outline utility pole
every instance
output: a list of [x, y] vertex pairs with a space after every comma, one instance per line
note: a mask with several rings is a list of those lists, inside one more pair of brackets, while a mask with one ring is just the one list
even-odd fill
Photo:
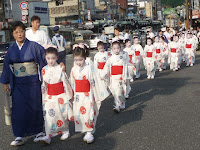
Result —
[[79, 0], [77, 0], [78, 10], [78, 19], [81, 19], [80, 14], [80, 4]]
[[190, 20], [190, 26], [192, 26], [192, 4], [191, 0], [189, 0], [189, 8]]
[[112, 10], [112, 19], [114, 23], [114, 0], [110, 0], [110, 6]]
[[186, 0], [186, 28], [189, 29], [189, 0]]

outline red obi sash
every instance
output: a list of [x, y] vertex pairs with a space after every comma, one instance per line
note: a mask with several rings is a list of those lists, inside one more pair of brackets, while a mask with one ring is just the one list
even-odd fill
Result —
[[101, 69], [101, 71], [104, 67], [106, 62], [98, 62], [98, 69]]
[[171, 47], [171, 52], [174, 53], [176, 53], [176, 50], [178, 49], [172, 48]]
[[186, 48], [192, 48], [192, 44], [186, 44]]
[[138, 56], [140, 56], [140, 51], [135, 51], [135, 55]]
[[89, 92], [90, 90], [90, 82], [87, 80], [75, 80], [75, 85], [76, 83], [75, 87], [76, 87], [75, 91], [78, 92]]
[[132, 55], [129, 55], [130, 61], [132, 61]]
[[159, 54], [160, 54], [160, 49], [156, 49], [156, 53]]
[[147, 57], [152, 57], [153, 53], [154, 52], [147, 52]]
[[64, 93], [64, 89], [63, 82], [59, 82], [61, 83], [52, 84], [48, 84], [47, 86], [48, 90], [48, 95], [58, 95]]
[[114, 75], [122, 75], [123, 73], [123, 66], [112, 66], [111, 71], [113, 76]]

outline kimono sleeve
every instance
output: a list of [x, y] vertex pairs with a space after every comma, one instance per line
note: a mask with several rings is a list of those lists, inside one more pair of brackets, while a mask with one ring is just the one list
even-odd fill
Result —
[[75, 91], [75, 79], [73, 69], [73, 67], [70, 74], [70, 79], [69, 79], [73, 92]]
[[10, 54], [8, 52], [5, 56], [3, 66], [3, 71], [1, 75], [0, 82], [3, 84], [9, 84], [10, 82], [10, 75], [11, 71], [9, 66], [10, 64], [10, 60], [8, 55]]
[[45, 53], [45, 49], [40, 45], [36, 43], [34, 43], [34, 48], [33, 52], [32, 52], [34, 57], [34, 61], [39, 64], [40, 69], [42, 69], [47, 63], [46, 64]]
[[97, 71], [98, 67], [97, 56], [97, 53], [94, 57], [94, 67]]
[[68, 100], [72, 99], [73, 95], [73, 91], [71, 86], [69, 82], [67, 74], [64, 72], [62, 72], [61, 75], [61, 80], [63, 83], [64, 89], [66, 94], [66, 98], [68, 98], [65, 100], [70, 101]]
[[110, 74], [110, 59], [108, 59], [103, 69], [100, 73], [100, 77], [101, 79], [108, 78]]
[[41, 90], [42, 94], [42, 100], [43, 108], [44, 106], [47, 101], [48, 100], [44, 99], [48, 97], [47, 89], [48, 91], [47, 84], [44, 80], [45, 72], [45, 67], [43, 67], [42, 70], [42, 79], [43, 77], [41, 88], [42, 92]]
[[107, 89], [107, 86], [106, 86], [104, 81], [100, 79], [99, 74], [98, 76], [97, 72], [95, 72], [93, 67], [91, 65], [91, 69], [89, 75], [89, 80], [91, 85], [91, 89], [92, 89], [94, 97], [96, 102], [100, 102], [106, 99], [109, 95], [109, 93]]
[[170, 48], [171, 50], [171, 44], [168, 44], [168, 51], [169, 49], [168, 54], [168, 64], [172, 63], [171, 62], [171, 53]]

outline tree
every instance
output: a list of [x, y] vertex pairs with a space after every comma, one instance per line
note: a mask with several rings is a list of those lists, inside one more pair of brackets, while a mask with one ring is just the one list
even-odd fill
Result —
[[163, 5], [167, 6], [176, 7], [184, 4], [185, 0], [161, 0], [162, 4]]

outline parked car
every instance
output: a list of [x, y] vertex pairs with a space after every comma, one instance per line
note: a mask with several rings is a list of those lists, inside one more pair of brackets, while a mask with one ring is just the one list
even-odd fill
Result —
[[100, 40], [100, 35], [98, 34], [92, 34], [90, 38], [89, 44], [90, 46], [90, 48], [97, 48], [97, 44]]
[[2, 63], [3, 62], [8, 49], [11, 43], [3, 43], [1, 44], [0, 45], [0, 63]]

